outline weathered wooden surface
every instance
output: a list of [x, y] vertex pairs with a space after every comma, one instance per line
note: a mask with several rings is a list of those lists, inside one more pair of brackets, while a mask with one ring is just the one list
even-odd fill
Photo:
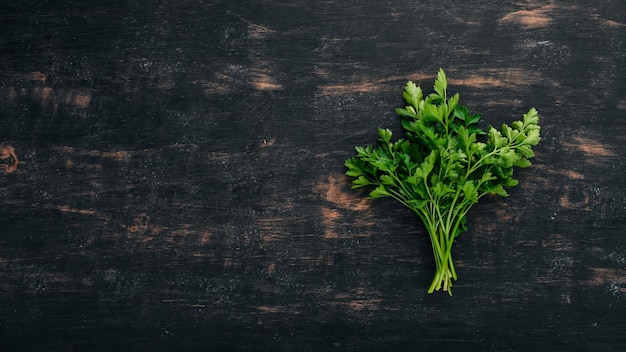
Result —
[[[622, 1], [374, 1], [136, 1], [129, 1], [3, 2], [0, 24], [0, 350], [13, 351], [416, 351], [427, 349], [501, 351], [554, 350], [583, 351], [621, 351], [626, 342], [626, 189], [624, 180], [626, 143], [626, 3]], [[399, 127], [393, 109], [403, 104], [400, 92], [407, 78], [429, 88], [439, 67], [447, 70], [451, 91], [461, 93], [461, 101], [494, 125], [512, 121], [534, 105], [542, 115], [543, 137], [533, 166], [517, 173], [521, 182], [508, 199], [486, 199], [471, 211], [470, 227], [453, 248], [459, 274], [452, 299], [443, 293], [425, 294], [435, 268], [428, 240], [416, 217], [392, 202], [369, 202], [351, 190], [342, 165], [355, 146], [374, 143], [378, 126]]]

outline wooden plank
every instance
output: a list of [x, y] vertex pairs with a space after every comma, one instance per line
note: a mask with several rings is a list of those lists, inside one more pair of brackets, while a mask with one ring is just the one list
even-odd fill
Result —
[[[533, 350], [619, 351], [626, 341], [626, 249], [623, 234], [626, 210], [624, 179], [626, 122], [625, 75], [626, 10], [623, 2], [480, 1], [464, 4], [448, 1], [287, 1], [275, 0], [232, 2], [183, 0], [117, 4], [101, 1], [61, 5], [26, 1], [6, 6], [0, 21], [0, 351], [78, 350], [393, 351], [432, 349], [506, 351]], [[459, 274], [452, 299], [443, 293], [425, 294], [435, 270], [429, 241], [419, 219], [392, 201], [369, 201], [351, 188], [342, 164], [356, 146], [375, 143], [377, 126], [400, 130], [393, 108], [403, 105], [401, 91], [407, 79], [429, 88], [439, 67], [446, 69], [451, 91], [461, 93], [461, 101], [494, 126], [517, 119], [532, 105], [540, 111], [543, 137], [533, 166], [518, 173], [520, 183], [507, 199], [485, 199], [472, 210], [467, 233], [458, 239], [453, 251]]]

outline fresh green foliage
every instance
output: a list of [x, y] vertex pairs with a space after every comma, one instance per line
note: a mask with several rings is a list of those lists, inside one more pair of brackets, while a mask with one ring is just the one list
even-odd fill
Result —
[[408, 106], [396, 109], [396, 113], [402, 117], [401, 123], [406, 137], [393, 142], [390, 129], [378, 129], [378, 147], [356, 147], [356, 156], [346, 160], [347, 175], [355, 178], [352, 188], [370, 187], [369, 198], [391, 197], [412, 210], [421, 218], [430, 236], [436, 264], [436, 272], [428, 293], [442, 289], [452, 295], [451, 286], [457, 276], [451, 254], [452, 245], [456, 237], [466, 230], [466, 216], [471, 207], [482, 197], [489, 194], [508, 196], [505, 187], [517, 186], [518, 181], [512, 177], [514, 167], [526, 168], [532, 163], [528, 160], [534, 156], [532, 149], [540, 140], [540, 130], [538, 113], [533, 107], [519, 120], [508, 125], [504, 124], [500, 130], [490, 126], [484, 131], [477, 126], [482, 116], [470, 113], [467, 107], [459, 105], [459, 94], [448, 96], [446, 73], [440, 68], [434, 84], [434, 93], [424, 96], [422, 89], [410, 81], [406, 84], [403, 96]]

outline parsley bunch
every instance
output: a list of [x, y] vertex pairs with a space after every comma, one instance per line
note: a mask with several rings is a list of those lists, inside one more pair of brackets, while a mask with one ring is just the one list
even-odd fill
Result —
[[436, 265], [436, 273], [427, 293], [442, 289], [452, 295], [452, 280], [458, 279], [451, 254], [452, 245], [456, 237], [467, 230], [466, 216], [471, 207], [482, 197], [489, 194], [509, 196], [504, 187], [516, 186], [518, 182], [513, 176], [514, 167], [526, 168], [532, 163], [528, 160], [534, 156], [532, 149], [541, 139], [538, 113], [533, 107], [519, 120], [508, 125], [504, 123], [500, 130], [490, 126], [485, 131], [478, 127], [481, 115], [471, 114], [466, 106], [459, 105], [459, 94], [448, 97], [445, 70], [440, 69], [434, 84], [434, 93], [424, 96], [422, 89], [409, 80], [402, 94], [408, 106], [396, 109], [396, 113], [402, 117], [401, 125], [405, 131], [405, 137], [392, 143], [392, 132], [388, 129], [378, 128], [378, 147], [355, 147], [357, 155], [346, 160], [347, 175], [355, 178], [352, 188], [371, 187], [369, 198], [391, 197], [415, 212], [423, 222], [430, 236]]

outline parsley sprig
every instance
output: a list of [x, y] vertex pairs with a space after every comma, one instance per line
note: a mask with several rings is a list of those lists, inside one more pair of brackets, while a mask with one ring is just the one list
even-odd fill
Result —
[[458, 280], [451, 254], [452, 245], [456, 237], [467, 230], [466, 216], [472, 206], [485, 195], [509, 196], [505, 188], [515, 186], [519, 183], [513, 176], [514, 167], [526, 168], [532, 163], [528, 160], [534, 156], [533, 148], [541, 140], [538, 112], [532, 107], [521, 119], [510, 124], [503, 124], [500, 130], [490, 126], [485, 131], [478, 127], [482, 115], [471, 114], [468, 108], [459, 104], [459, 94], [448, 96], [445, 70], [440, 69], [434, 84], [434, 92], [425, 97], [421, 88], [409, 80], [402, 94], [408, 106], [394, 110], [402, 117], [401, 123], [406, 136], [392, 143], [392, 132], [388, 129], [378, 128], [379, 146], [355, 147], [357, 155], [346, 160], [347, 175], [355, 178], [352, 188], [371, 187], [369, 198], [391, 197], [415, 212], [423, 222], [430, 236], [436, 265], [436, 273], [427, 293], [442, 289], [452, 295], [452, 280]]

